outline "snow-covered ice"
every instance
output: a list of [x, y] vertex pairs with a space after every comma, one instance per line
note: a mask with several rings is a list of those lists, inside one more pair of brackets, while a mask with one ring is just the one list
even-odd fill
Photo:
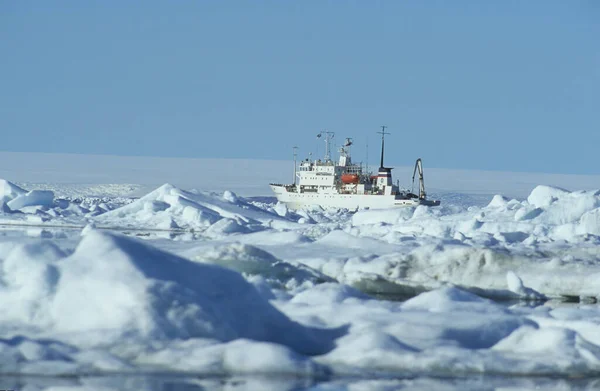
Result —
[[[270, 386], [274, 389], [298, 389], [313, 386], [325, 390], [350, 389], [444, 388], [529, 387], [528, 375], [569, 379], [594, 377], [600, 370], [600, 308], [595, 304], [600, 295], [600, 191], [538, 185], [520, 199], [498, 194], [480, 203], [472, 194], [446, 193], [442, 207], [351, 211], [311, 208], [293, 212], [267, 198], [247, 198], [230, 190], [181, 188], [164, 183], [140, 197], [130, 197], [135, 185], [95, 186], [109, 190], [109, 194], [61, 189], [61, 184], [28, 187], [0, 179], [0, 328], [1, 374], [36, 377], [27, 383], [33, 389], [47, 388], [38, 375], [61, 376], [67, 389], [166, 389], [168, 381], [158, 377], [148, 384], [146, 375], [240, 376], [239, 390]], [[181, 389], [226, 388], [234, 384], [182, 376]], [[482, 383], [472, 376], [502, 376]], [[280, 383], [277, 376], [290, 376], [300, 380]], [[578, 388], [567, 380], [559, 389]], [[269, 377], [255, 383], [247, 375]], [[451, 383], [435, 380], [452, 376]]]
[[[90, 223], [100, 229], [151, 231], [177, 233], [179, 241], [155, 244], [192, 258], [195, 246], [205, 252], [205, 247], [239, 244], [257, 246], [278, 261], [293, 265], [305, 265], [330, 278], [353, 285], [367, 284], [376, 289], [431, 289], [450, 284], [496, 297], [526, 297], [531, 298], [574, 296], [598, 297], [600, 290], [594, 274], [598, 272], [596, 261], [600, 229], [600, 191], [568, 191], [547, 186], [537, 186], [524, 201], [495, 195], [486, 206], [443, 205], [439, 208], [416, 207], [385, 211], [363, 210], [353, 213], [316, 208], [294, 212], [283, 210], [280, 205], [246, 199], [228, 191], [221, 194], [183, 190], [166, 184], [138, 199], [91, 204], [53, 198], [52, 193], [41, 190], [27, 191], [5, 181], [3, 196], [5, 206], [0, 221], [4, 226], [83, 228]], [[252, 247], [241, 248], [233, 258], [244, 256]]]
[[[50, 241], [11, 245], [3, 244], [1, 302], [4, 359], [0, 370], [5, 373], [68, 375], [102, 372], [134, 372], [177, 371], [201, 374], [287, 373], [302, 376], [367, 374], [381, 376], [434, 374], [438, 375], [479, 373], [584, 376], [600, 371], [600, 308], [590, 305], [565, 310], [549, 307], [505, 306], [449, 285], [420, 294], [404, 302], [380, 301], [332, 280], [314, 280], [289, 294], [266, 298], [249, 282], [233, 270], [208, 263], [216, 254], [209, 254], [200, 262], [170, 254], [137, 239], [89, 228], [73, 251], [64, 250]], [[252, 247], [242, 246], [238, 254], [251, 253], [256, 258], [271, 256]], [[235, 250], [215, 250], [228, 257], [235, 257]], [[568, 319], [577, 319], [571, 328]], [[248, 257], [242, 254], [239, 263]]]

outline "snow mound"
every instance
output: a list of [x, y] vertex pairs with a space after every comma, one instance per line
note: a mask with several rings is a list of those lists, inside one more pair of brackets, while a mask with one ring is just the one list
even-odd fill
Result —
[[489, 208], [495, 208], [506, 207], [508, 203], [509, 199], [501, 195], [495, 195], [492, 199], [487, 206]]
[[467, 311], [502, 312], [490, 300], [484, 299], [471, 293], [452, 287], [439, 289], [421, 294], [414, 298], [407, 300], [402, 306], [403, 309], [414, 310], [419, 310], [433, 312], [446, 312]]
[[65, 256], [64, 252], [51, 242], [43, 241], [39, 243], [20, 245], [12, 249], [0, 263], [0, 284], [3, 288], [0, 292], [0, 305], [4, 308], [2, 320], [9, 321], [22, 322], [26, 324], [34, 323], [40, 325], [49, 326], [51, 322], [50, 309], [50, 301], [59, 283], [60, 275], [59, 265]]
[[223, 199], [231, 203], [233, 203], [235, 204], [239, 202], [239, 198], [238, 197], [234, 192], [227, 190], [223, 192]]
[[196, 374], [205, 374], [211, 376], [227, 374], [246, 375], [269, 374], [290, 375], [308, 377], [320, 376], [326, 373], [325, 368], [315, 363], [311, 357], [301, 355], [287, 347], [272, 343], [240, 339], [225, 343], [196, 339], [182, 341], [176, 340], [160, 350], [139, 356], [137, 362], [157, 368], [166, 367], [171, 370]]
[[374, 210], [358, 210], [352, 217], [352, 224], [357, 226], [369, 224], [397, 224], [412, 218], [415, 212], [415, 208], [407, 207], [405, 208]]
[[600, 192], [589, 192], [585, 191], [575, 192], [570, 192], [562, 189], [546, 186], [537, 186], [531, 193], [527, 200], [529, 204], [541, 211], [535, 218], [536, 223], [541, 223], [559, 225], [573, 223], [577, 224], [579, 219], [585, 214], [590, 212], [600, 207]]
[[528, 203], [536, 207], [547, 207], [551, 205], [556, 201], [569, 195], [571, 192], [567, 190], [561, 188], [543, 185], [538, 185], [540, 186], [535, 187], [527, 198]]
[[586, 212], [581, 216], [580, 220], [575, 232], [578, 235], [583, 235], [590, 234], [600, 236], [600, 208], [596, 208], [596, 209]]
[[[217, 223], [220, 224], [207, 233], [214, 237], [225, 234], [242, 233], [263, 228], [263, 223], [282, 218], [274, 214], [260, 209], [249, 204], [231, 192], [225, 192], [222, 196], [211, 194], [184, 191], [169, 184], [166, 184], [129, 204], [100, 215], [94, 219], [98, 224], [139, 229], [161, 229], [168, 230], [175, 229], [198, 230], [203, 231]], [[227, 218], [225, 222], [219, 221]]]
[[190, 195], [169, 184], [165, 184], [136, 201], [122, 207], [106, 213], [97, 217], [96, 222], [105, 224], [113, 222], [133, 226], [140, 225], [149, 228], [170, 229], [182, 227], [205, 228], [218, 221], [221, 217], [217, 212], [195, 202]]
[[217, 264], [234, 270], [246, 276], [262, 276], [273, 288], [289, 290], [303, 286], [310, 286], [335, 280], [303, 264], [285, 262], [275, 257], [268, 252], [251, 245], [239, 243], [232, 243], [208, 248], [192, 249], [185, 254], [189, 259], [204, 263]]
[[538, 292], [531, 288], [525, 287], [521, 279], [517, 274], [512, 271], [508, 271], [506, 276], [507, 280], [508, 289], [512, 292], [517, 294], [523, 298], [537, 300], [543, 300], [547, 298], [544, 295]]
[[294, 296], [291, 302], [296, 303], [314, 304], [321, 303], [341, 303], [349, 299], [367, 300], [372, 298], [371, 297], [349, 286], [335, 283], [325, 283], [316, 286], [310, 289], [308, 289]]
[[335, 229], [320, 238], [315, 242], [321, 245], [325, 245], [333, 247], [339, 247], [353, 249], [375, 249], [382, 246], [380, 242], [370, 238], [365, 238], [357, 237], [338, 229]]
[[[226, 341], [242, 338], [280, 344], [302, 354], [320, 354], [333, 349], [335, 338], [344, 333], [343, 329], [328, 330], [306, 327], [292, 321], [263, 299], [256, 289], [235, 272], [218, 266], [196, 263], [156, 249], [136, 240], [89, 229], [72, 255], [66, 258], [51, 244], [41, 244], [16, 248], [3, 263], [3, 278], [5, 286], [0, 295], [0, 301], [5, 309], [5, 317], [63, 335], [84, 336], [88, 344], [112, 342], [204, 338]], [[94, 342], [95, 333], [101, 336]]]
[[[499, 352], [507, 352], [517, 357], [516, 367], [524, 374], [552, 375], [556, 374], [556, 365], [550, 363], [559, 363], [562, 372], [568, 373], [572, 376], [588, 373], [591, 367], [597, 366], [600, 361], [600, 347], [589, 342], [574, 330], [560, 327], [549, 327], [541, 328], [527, 325], [518, 329], [509, 336], [493, 346], [492, 350]], [[545, 357], [544, 361], [540, 362], [539, 357]]]

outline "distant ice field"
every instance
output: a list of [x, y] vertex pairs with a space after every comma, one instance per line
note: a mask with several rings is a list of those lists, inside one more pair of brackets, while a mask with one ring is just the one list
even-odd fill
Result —
[[[169, 183], [180, 188], [222, 192], [229, 190], [246, 197], [271, 195], [268, 183], [287, 183], [293, 181], [293, 161], [283, 161], [230, 159], [200, 159], [114, 156], [100, 155], [54, 154], [15, 152], [0, 152], [0, 177], [15, 183], [28, 184], [31, 189], [42, 184], [53, 186], [59, 196], [61, 192], [80, 191], [96, 196], [109, 195], [130, 195], [141, 196], [165, 183]], [[575, 175], [446, 169], [428, 167], [425, 159], [425, 179], [428, 191], [433, 194], [452, 193], [474, 196], [479, 195], [490, 196], [501, 194], [507, 197], [523, 199], [538, 185], [546, 185], [574, 190], [592, 190], [600, 187], [600, 176], [588, 175]], [[396, 167], [393, 171], [394, 180], [399, 180], [401, 186], [411, 188], [413, 167]], [[124, 186], [119, 192], [114, 188], [115, 184]]]
[[[294, 212], [275, 202], [266, 183], [291, 181], [290, 162], [183, 159], [0, 153], [0, 262], [0, 388], [89, 390], [108, 389], [169, 390], [233, 389], [336, 390], [549, 388], [562, 390], [595, 388], [600, 367], [600, 224], [600, 184], [598, 177], [424, 169], [429, 194], [443, 201], [441, 207], [346, 211], [314, 207]], [[410, 189], [412, 167], [394, 169], [395, 178]]]

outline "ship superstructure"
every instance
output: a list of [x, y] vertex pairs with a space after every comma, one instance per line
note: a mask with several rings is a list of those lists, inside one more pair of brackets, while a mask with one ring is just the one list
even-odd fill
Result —
[[298, 209], [304, 206], [315, 205], [326, 207], [346, 208], [353, 210], [365, 208], [376, 209], [423, 205], [431, 206], [440, 205], [439, 201], [427, 200], [425, 191], [421, 158], [417, 159], [413, 176], [413, 185], [416, 173], [419, 172], [419, 191], [418, 195], [400, 188], [392, 182], [392, 168], [384, 166], [385, 137], [387, 133], [384, 126], [380, 132], [382, 144], [380, 166], [376, 175], [369, 173], [367, 167], [353, 162], [351, 156], [352, 139], [347, 137], [339, 151], [339, 158], [337, 162], [332, 160], [330, 154], [330, 149], [334, 136], [334, 132], [320, 132], [317, 137], [324, 139], [326, 145], [324, 158], [313, 160], [309, 158], [305, 159], [298, 164], [294, 160], [294, 182], [288, 185], [280, 184], [270, 184], [271, 188], [279, 201], [285, 204], [292, 209]]

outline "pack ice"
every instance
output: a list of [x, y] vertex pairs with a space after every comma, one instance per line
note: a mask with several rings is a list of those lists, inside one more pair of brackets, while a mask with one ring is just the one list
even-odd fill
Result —
[[[82, 236], [52, 234], [45, 239], [4, 237], [0, 240], [1, 374], [70, 375], [107, 373], [284, 374], [313, 378], [333, 375], [370, 377], [475, 374], [590, 376], [600, 370], [600, 309], [592, 302], [599, 294], [598, 241], [600, 192], [573, 192], [545, 186], [536, 187], [525, 201], [496, 196], [483, 208], [457, 203], [434, 209], [363, 210], [354, 213], [316, 208], [291, 212], [281, 205], [245, 199], [230, 192], [219, 194], [185, 191], [167, 184], [143, 197], [121, 205], [104, 200], [103, 212], [95, 213], [73, 201], [39, 197], [35, 203], [13, 209], [7, 204], [29, 192], [3, 181], [1, 222], [5, 226], [51, 226], [55, 233], [70, 226], [87, 227]], [[182, 233], [175, 240], [149, 235], [143, 240], [112, 232], [117, 228]], [[575, 306], [565, 306], [547, 299], [569, 296], [586, 300]], [[375, 299], [370, 294], [402, 295], [407, 299], [402, 302]], [[491, 301], [488, 297], [523, 300], [513, 305]]]

